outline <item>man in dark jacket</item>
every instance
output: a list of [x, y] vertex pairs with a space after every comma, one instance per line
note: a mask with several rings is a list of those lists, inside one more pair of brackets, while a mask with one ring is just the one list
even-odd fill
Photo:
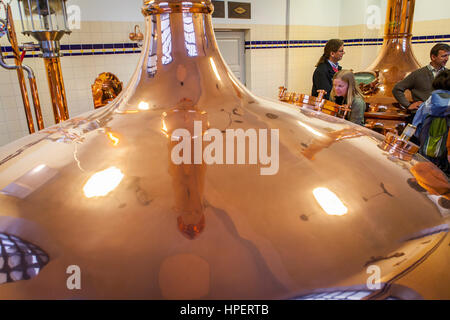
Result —
[[329, 100], [333, 84], [332, 85], [332, 80], [335, 73], [342, 69], [342, 68], [338, 63], [342, 58], [345, 53], [344, 50], [344, 42], [339, 39], [332, 39], [327, 42], [324, 49], [324, 53], [316, 64], [316, 68], [313, 75], [313, 79], [312, 96], [318, 96], [318, 90], [324, 90], [327, 92], [324, 96], [325, 99]]
[[[393, 89], [392, 92], [394, 96], [399, 103], [413, 112], [415, 112], [421, 104], [429, 98], [433, 90], [432, 85], [434, 79], [441, 71], [446, 70], [445, 66], [448, 60], [450, 52], [450, 46], [444, 43], [438, 43], [431, 49], [430, 56], [431, 60], [430, 64], [411, 73], [404, 79], [396, 84]], [[405, 96], [405, 90], [410, 90], [412, 95], [413, 102], [411, 103]]]

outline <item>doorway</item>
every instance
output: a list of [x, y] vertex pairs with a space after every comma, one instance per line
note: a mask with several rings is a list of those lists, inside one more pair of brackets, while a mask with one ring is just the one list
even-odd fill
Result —
[[223, 57], [231, 70], [238, 79], [246, 86], [245, 54], [245, 36], [244, 31], [231, 31], [215, 30], [215, 34], [219, 49]]

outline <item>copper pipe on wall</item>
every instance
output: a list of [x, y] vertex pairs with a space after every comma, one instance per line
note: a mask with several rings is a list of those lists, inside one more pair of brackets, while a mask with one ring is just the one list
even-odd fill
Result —
[[60, 61], [59, 57], [54, 57], [52, 58], [44, 58], [45, 68], [46, 68], [47, 78], [51, 96], [53, 110], [55, 122], [56, 123], [69, 119], [69, 115], [68, 111], [66, 95], [64, 83], [62, 74]]
[[[67, 120], [69, 117], [66, 95], [60, 63], [60, 40], [65, 33], [70, 34], [67, 24], [67, 16], [65, 4], [66, 0], [39, 1], [35, 0], [18, 0], [19, 12], [21, 17], [23, 30], [22, 33], [28, 36], [31, 36], [38, 41], [44, 62], [47, 75], [47, 79], [51, 96], [53, 110], [55, 123]], [[36, 24], [35, 21], [40, 21], [40, 24]], [[63, 20], [63, 25], [58, 23]]]
[[3, 55], [1, 58], [1, 65], [7, 69], [16, 69], [24, 107], [25, 114], [26, 116], [28, 129], [30, 134], [35, 132], [35, 128], [27, 90], [23, 70], [24, 68], [28, 73], [28, 75], [33, 103], [35, 112], [38, 130], [44, 129], [44, 126], [39, 98], [37, 90], [36, 80], [32, 69], [27, 66], [23, 65], [19, 48], [13, 19], [10, 5], [1, 2], [4, 6], [7, 18], [6, 21], [8, 39], [11, 45], [14, 56], [15, 63], [15, 67], [9, 66], [3, 61]]

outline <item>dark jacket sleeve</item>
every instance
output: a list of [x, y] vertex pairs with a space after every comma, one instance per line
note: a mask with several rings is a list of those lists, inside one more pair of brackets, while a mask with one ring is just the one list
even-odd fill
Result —
[[395, 85], [392, 91], [392, 93], [396, 99], [402, 106], [407, 107], [411, 104], [405, 96], [405, 90], [410, 90], [414, 88], [415, 86], [415, 81], [417, 72], [412, 72], [412, 73], [402, 80]]
[[328, 100], [331, 92], [330, 82], [328, 73], [329, 73], [326, 67], [326, 65], [322, 64], [316, 68], [314, 73], [313, 76], [313, 86], [312, 93], [313, 97], [318, 95], [317, 90], [323, 89], [323, 90], [327, 91], [326, 95], [323, 97]]

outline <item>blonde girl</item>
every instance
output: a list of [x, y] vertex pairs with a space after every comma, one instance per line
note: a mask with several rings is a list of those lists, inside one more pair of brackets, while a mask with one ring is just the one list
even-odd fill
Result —
[[344, 104], [348, 105], [351, 109], [350, 115], [348, 116], [348, 120], [355, 123], [360, 125], [364, 125], [364, 114], [366, 107], [362, 92], [360, 90], [356, 85], [356, 84], [353, 72], [349, 70], [341, 70], [335, 74], [333, 78], [333, 88], [331, 93], [330, 100], [335, 102], [339, 102], [339, 100]]

